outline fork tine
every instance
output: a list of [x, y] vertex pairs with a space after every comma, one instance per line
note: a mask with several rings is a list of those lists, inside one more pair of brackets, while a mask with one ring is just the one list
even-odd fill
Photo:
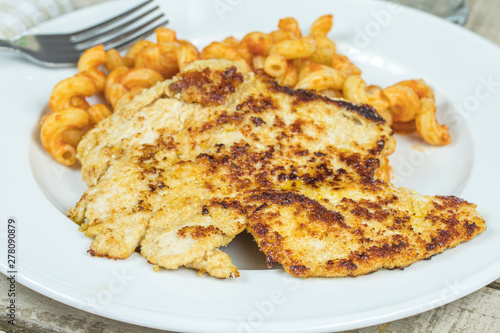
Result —
[[134, 13], [134, 12], [150, 3], [154, 1], [152, 0], [146, 0], [145, 2], [138, 5], [112, 18], [94, 25], [90, 27], [74, 32], [70, 34], [73, 41], [77, 41], [79, 35], [86, 34], [103, 27], [113, 23], [121, 19]]
[[130, 38], [125, 38], [121, 43], [117, 44], [116, 43], [106, 44], [105, 47], [107, 49], [113, 48], [118, 49], [122, 49], [138, 40], [143, 38], [151, 34], [155, 29], [164, 25], [168, 23], [169, 22], [168, 20], [164, 20], [155, 25], [149, 29], [137, 35], [130, 36]]
[[[159, 8], [158, 6], [151, 6], [137, 13], [134, 18], [130, 18], [122, 19], [130, 15], [147, 4], [151, 4], [154, 0], [146, 0], [133, 8], [106, 21], [93, 26], [73, 33], [59, 34], [33, 35], [25, 35], [21, 39], [14, 41], [9, 45], [10, 49], [20, 53], [35, 62], [39, 64], [51, 67], [64, 67], [76, 64], [80, 56], [85, 49], [97, 44], [104, 44], [105, 49], [115, 48], [120, 49], [145, 37], [152, 33], [155, 29], [168, 23], [168, 19], [162, 18], [166, 15], [162, 13], [151, 19], [147, 17]], [[104, 27], [112, 23], [112, 27]], [[129, 22], [123, 23], [126, 19]]]
[[[120, 34], [104, 40], [100, 39], [92, 39], [94, 45], [101, 44], [106, 45], [104, 46], [109, 45], [115, 42], [119, 42], [119, 41], [131, 36], [147, 27], [151, 24], [164, 16], [163, 12], [161, 14], [144, 23], [139, 26], [132, 29], [127, 30]], [[85, 45], [78, 45], [77, 48], [87, 48], [92, 47], [87, 45], [90, 43], [86, 43]]]
[[91, 42], [91, 41], [100, 39], [115, 32], [119, 31], [144, 17], [145, 17], [159, 8], [160, 7], [156, 6], [144, 13], [131, 19], [128, 21], [113, 28], [107, 30], [103, 30], [100, 34], [94, 35], [82, 40], [78, 40], [77, 43], [82, 43]]

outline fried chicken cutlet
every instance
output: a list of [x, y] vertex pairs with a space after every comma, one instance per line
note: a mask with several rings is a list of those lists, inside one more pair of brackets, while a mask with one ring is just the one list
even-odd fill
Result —
[[207, 60], [191, 63], [181, 74], [146, 91], [99, 124], [86, 135], [78, 147], [78, 156], [82, 164], [82, 176], [89, 187], [78, 203], [68, 213], [86, 235], [94, 238], [90, 250], [93, 255], [126, 258], [137, 249], [153, 264], [169, 269], [185, 266], [219, 277], [239, 276], [228, 255], [219, 249], [227, 244], [245, 228], [253, 235], [260, 249], [266, 254], [269, 266], [275, 261], [282, 264], [286, 271], [295, 276], [352, 276], [369, 273], [383, 267], [403, 267], [472, 238], [485, 229], [484, 223], [471, 204], [453, 197], [428, 197], [403, 189], [395, 189], [389, 183], [388, 155], [395, 148], [391, 130], [372, 107], [365, 105], [355, 106], [342, 100], [331, 100], [308, 91], [285, 89], [263, 73], [248, 73], [238, 64], [223, 60]]

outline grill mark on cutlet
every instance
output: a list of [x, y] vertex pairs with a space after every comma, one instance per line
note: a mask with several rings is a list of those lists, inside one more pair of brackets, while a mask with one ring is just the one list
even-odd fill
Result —
[[373, 179], [377, 170], [380, 168], [380, 160], [375, 158], [371, 157], [367, 159], [363, 159], [359, 153], [355, 153], [351, 155], [348, 155], [344, 153], [340, 153], [339, 156], [341, 161], [345, 162], [349, 166], [354, 169], [357, 174], [363, 178], [368, 179]]
[[299, 118], [300, 119], [295, 120], [295, 121], [291, 126], [291, 131], [292, 133], [301, 134], [303, 133], [302, 128], [302, 127], [305, 123], [305, 121], [304, 120]]
[[258, 222], [252, 226], [252, 229], [255, 234], [260, 237], [265, 237], [268, 233], [270, 230], [270, 229], [269, 225], [265, 224], [261, 223], [263, 222]]
[[439, 195], [435, 197], [438, 198], [442, 200], [442, 204], [441, 205], [436, 202], [433, 203], [436, 208], [440, 210], [451, 209], [455, 209], [461, 207], [459, 206], [467, 205], [471, 205], [470, 203], [462, 199], [452, 195], [450, 196], [439, 196]]
[[317, 201], [309, 198], [309, 197], [293, 192], [279, 191], [269, 190], [256, 195], [252, 195], [247, 199], [251, 202], [253, 201], [262, 202], [268, 205], [273, 204], [283, 206], [295, 205], [298, 213], [302, 212], [306, 212], [308, 216], [311, 220], [323, 222], [328, 225], [336, 224], [346, 229], [350, 228], [344, 222], [344, 217], [339, 213], [328, 209]]
[[410, 247], [407, 237], [399, 235], [393, 235], [391, 240], [387, 239], [385, 243], [376, 243], [371, 247], [369, 242], [365, 251], [352, 251], [347, 258], [341, 259], [327, 260], [324, 267], [328, 270], [339, 270], [341, 271], [346, 270], [348, 276], [352, 276], [353, 272], [358, 269], [358, 266], [365, 266], [371, 262], [375, 263], [375, 262], [396, 257], [405, 251], [413, 251]]
[[207, 67], [201, 71], [193, 71], [182, 73], [177, 75], [177, 81], [169, 85], [169, 89], [174, 93], [181, 93], [184, 100], [189, 103], [201, 103], [208, 106], [223, 105], [228, 95], [235, 93], [237, 87], [243, 83], [243, 75], [237, 71], [236, 66], [232, 66], [223, 71], [212, 70]]
[[214, 199], [212, 200], [210, 205], [213, 207], [221, 207], [224, 209], [231, 209], [240, 211], [241, 214], [246, 214], [247, 210], [247, 207], [243, 205], [239, 202], [235, 200], [232, 200], [228, 198], [223, 198], [225, 199]]
[[281, 182], [288, 180], [296, 181], [300, 179], [298, 175], [298, 172], [296, 168], [292, 165], [291, 167], [290, 165], [290, 170], [291, 170], [289, 174], [281, 173], [278, 175], [277, 179], [280, 183]]
[[[277, 179], [278, 182], [291, 181], [297, 181], [302, 180], [303, 183], [314, 188], [319, 188], [318, 183], [321, 184], [328, 182], [326, 181], [338, 182], [342, 181], [342, 176], [347, 173], [345, 169], [341, 168], [337, 169], [335, 172], [328, 167], [326, 163], [320, 163], [316, 165], [311, 164], [315, 161], [309, 160], [307, 165], [297, 167], [293, 165], [290, 166], [290, 170], [288, 174], [283, 166], [275, 166], [271, 171], [272, 175], [278, 174]], [[298, 168], [304, 169], [304, 168], [315, 171], [312, 173], [304, 173], [299, 176]], [[299, 152], [294, 154], [297, 156], [307, 156], [303, 152]]]
[[[377, 113], [375, 109], [371, 105], [365, 104], [361, 104], [355, 105], [347, 101], [341, 100], [329, 100], [336, 104], [340, 107], [350, 111], [356, 112], [357, 113], [364, 118], [373, 121], [377, 123], [382, 124], [386, 123], [385, 119]], [[328, 99], [327, 96], [323, 98]]]
[[248, 111], [252, 113], [257, 113], [255, 114], [261, 113], [267, 110], [276, 110], [277, 106], [271, 96], [265, 96], [261, 93], [258, 98], [251, 95], [242, 103], [237, 105], [236, 108], [237, 111]]
[[178, 144], [172, 136], [166, 136], [165, 133], [160, 133], [159, 137], [154, 144], [144, 144], [139, 147], [140, 154], [138, 158], [138, 162], [141, 167], [148, 163], [152, 163], [158, 153], [165, 151], [175, 150]]
[[358, 114], [364, 118], [379, 124], [384, 124], [385, 120], [382, 116], [381, 117], [371, 105], [363, 104], [355, 105], [349, 102], [341, 100], [334, 100], [322, 95], [317, 95], [314, 91], [301, 89], [297, 89], [295, 90], [288, 87], [279, 85], [274, 79], [263, 72], [263, 70], [257, 70], [257, 76], [263, 80], [267, 85], [269, 90], [273, 92], [283, 93], [296, 98], [292, 103], [293, 106], [313, 101], [320, 100], [328, 104], [333, 104], [339, 107]]
[[228, 123], [235, 124], [241, 123], [244, 118], [244, 114], [240, 112], [235, 112], [231, 114], [229, 114], [225, 111], [223, 111], [216, 121], [216, 125], [224, 124]]
[[470, 221], [466, 221], [464, 225], [468, 235], [470, 238], [479, 228], [476, 224], [475, 222], [471, 223], [468, 222]]
[[388, 218], [390, 214], [389, 212], [385, 210], [381, 210], [373, 212], [371, 212], [366, 208], [358, 206], [351, 210], [351, 213], [366, 220], [376, 220], [380, 222], [384, 221]]
[[339, 181], [341, 175], [346, 171], [343, 169], [338, 169], [334, 174], [333, 170], [329, 169], [325, 163], [320, 163], [316, 168], [315, 173], [311, 175], [309, 174], [305, 174], [300, 177], [304, 183], [314, 188], [318, 187], [317, 183], [323, 183], [330, 177], [334, 176], [334, 181]]
[[[387, 258], [394, 257], [409, 247], [408, 241], [405, 241], [406, 238], [400, 235], [393, 235], [393, 243], [385, 243], [380, 246], [373, 246], [367, 249], [366, 254], [370, 258]], [[358, 255], [358, 253], [354, 253], [350, 255], [353, 257]]]
[[344, 268], [350, 271], [356, 270], [359, 267], [351, 260], [346, 259], [343, 259], [339, 260], [337, 265], [341, 268]]
[[427, 246], [429, 251], [444, 246], [448, 246], [455, 239], [465, 232], [466, 232], [469, 238], [475, 236], [480, 229], [475, 222], [471, 223], [467, 218], [462, 227], [459, 218], [455, 212], [466, 205], [474, 209], [477, 206], [453, 195], [451, 196], [435, 196], [443, 203], [431, 202], [436, 209], [432, 209], [425, 217], [426, 220], [431, 221], [433, 225], [442, 224], [444, 228], [440, 232], [437, 238], [433, 238], [431, 243]]
[[185, 237], [189, 236], [194, 239], [201, 239], [216, 235], [220, 235], [224, 236], [225, 234], [218, 228], [213, 225], [206, 227], [199, 225], [195, 225], [193, 226], [187, 226], [182, 228], [178, 230], [177, 234], [180, 236], [185, 238]]
[[440, 248], [447, 247], [455, 237], [454, 233], [453, 233], [448, 230], [446, 230], [440, 229], [437, 236], [432, 238], [430, 243], [427, 244], [426, 249], [428, 251], [432, 251], [436, 250]]
[[368, 200], [364, 199], [357, 201], [346, 197], [342, 198], [340, 209], [344, 211], [350, 210], [352, 214], [366, 220], [375, 220], [379, 222], [389, 221], [391, 215], [394, 219], [394, 222], [392, 226], [387, 226], [388, 229], [393, 230], [401, 230], [411, 226], [406, 223], [411, 219], [406, 212], [392, 209], [386, 206], [398, 200], [397, 196], [394, 195], [390, 198], [385, 198], [377, 197], [377, 202], [372, 202]]
[[[280, 156], [273, 156], [282, 152], [276, 152], [274, 146], [268, 146], [268, 149], [263, 151], [256, 151], [247, 143], [242, 141], [227, 148], [219, 145], [216, 150], [211, 153], [202, 153], [197, 156], [197, 160], [204, 160], [207, 162], [208, 170], [211, 174], [222, 173], [224, 181], [229, 181], [238, 188], [243, 189], [253, 185], [270, 188], [285, 181], [297, 181], [302, 180], [306, 185], [316, 188], [322, 183], [327, 181], [340, 182], [344, 179], [351, 179], [344, 168], [333, 170], [328, 167], [328, 162], [318, 161], [318, 165], [310, 165], [314, 162], [309, 162], [307, 169], [315, 170], [312, 172], [306, 172], [300, 175], [299, 168], [304, 169], [307, 165], [302, 166], [290, 165], [288, 172], [282, 165], [274, 165], [273, 161]], [[360, 162], [358, 156], [345, 158], [350, 163], [346, 163], [362, 176], [369, 179], [374, 172], [377, 160], [373, 159], [369, 159], [366, 163]], [[299, 147], [290, 148], [295, 156], [305, 156], [309, 154], [308, 150], [303, 150]], [[320, 152], [314, 154], [321, 157], [327, 156]], [[366, 186], [373, 187], [368, 181]]]
[[306, 276], [308, 272], [310, 269], [304, 265], [292, 265], [291, 267], [290, 265], [290, 270], [294, 276]]
[[258, 127], [259, 127], [264, 124], [266, 124], [266, 123], [262, 118], [256, 117], [251, 117], [251, 119], [254, 125]]
[[[163, 99], [168, 98], [166, 94], [165, 93], [161, 93], [159, 96], [155, 97], [152, 101], [145, 105], [137, 109], [136, 113], [140, 112], [141, 111], [145, 108], [149, 108], [150, 107], [156, 102], [159, 100]], [[143, 120], [142, 118], [141, 120]]]
[[[212, 120], [205, 123], [199, 128], [199, 134], [221, 125], [230, 124], [240, 125], [244, 120], [246, 115], [251, 114], [259, 114], [264, 112], [267, 110], [274, 110], [278, 108], [274, 103], [272, 97], [261, 94], [257, 98], [252, 95], [248, 96], [244, 102], [236, 106], [236, 111], [231, 113], [225, 110], [218, 116], [216, 120]], [[250, 119], [254, 126], [259, 127], [262, 125], [267, 124], [262, 118], [252, 116]]]
[[247, 142], [242, 141], [224, 150], [219, 150], [211, 154], [204, 153], [197, 155], [197, 160], [208, 162], [208, 171], [212, 174], [221, 173], [226, 178], [228, 182], [241, 189], [248, 188], [252, 180], [257, 185], [264, 187], [272, 186], [272, 182], [268, 179], [271, 175], [268, 169], [268, 165], [271, 161], [275, 152], [274, 147], [270, 145], [267, 150], [259, 151], [249, 150], [250, 146]]
[[226, 124], [233, 124], [237, 125], [241, 123], [244, 119], [245, 115], [243, 112], [235, 112], [228, 114], [228, 112], [224, 110], [221, 113], [217, 118], [216, 120], [206, 122], [200, 127], [199, 132], [200, 134], [217, 126], [223, 125]]
[[377, 145], [375, 148], [371, 149], [368, 150], [369, 153], [373, 155], [380, 155], [385, 146], [386, 140], [388, 140], [384, 137], [381, 137], [379, 141], [378, 140]]

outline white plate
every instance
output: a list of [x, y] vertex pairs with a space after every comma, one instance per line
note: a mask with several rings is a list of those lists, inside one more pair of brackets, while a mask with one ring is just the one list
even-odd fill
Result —
[[[51, 90], [58, 81], [74, 74], [74, 69], [44, 69], [7, 54], [1, 54], [0, 67], [1, 134], [0, 195], [1, 227], [0, 268], [3, 273], [7, 272], [6, 218], [15, 217], [18, 227], [18, 278], [21, 283], [38, 292], [77, 308], [111, 318], [141, 325], [178, 331], [227, 332], [321, 332], [352, 329], [394, 320], [429, 310], [464, 296], [500, 277], [500, 219], [496, 191], [500, 186], [496, 171], [499, 159], [494, 145], [500, 141], [499, 124], [500, 87], [499, 48], [466, 30], [425, 14], [377, 1], [244, 1], [226, 0], [204, 1], [172, 1], [160, 2], [179, 38], [192, 39], [199, 47], [229, 35], [241, 36], [253, 30], [270, 31], [276, 27], [279, 17], [295, 16], [305, 31], [320, 14], [335, 14], [335, 24], [331, 36], [338, 44], [339, 50], [350, 57], [361, 67], [367, 82], [385, 86], [407, 78], [425, 78], [436, 91], [440, 118], [450, 125], [454, 142], [447, 147], [431, 149], [414, 137], [398, 137], [398, 149], [392, 158], [397, 183], [430, 194], [454, 194], [476, 203], [487, 222], [488, 230], [473, 240], [426, 261], [419, 262], [401, 271], [382, 271], [358, 278], [326, 279], [317, 278], [299, 279], [290, 277], [280, 269], [266, 270], [254, 262], [256, 250], [249, 240], [239, 239], [242, 248], [249, 248], [250, 255], [233, 245], [229, 249], [242, 274], [239, 279], [218, 280], [186, 269], [155, 272], [138, 253], [123, 262], [91, 257], [86, 253], [90, 242], [62, 213], [78, 200], [85, 188], [78, 171], [57, 165], [40, 147], [38, 125], [41, 114], [45, 111]], [[128, 7], [132, 3], [119, 1], [103, 4], [65, 16], [44, 25], [40, 30], [59, 32], [77, 29]]]

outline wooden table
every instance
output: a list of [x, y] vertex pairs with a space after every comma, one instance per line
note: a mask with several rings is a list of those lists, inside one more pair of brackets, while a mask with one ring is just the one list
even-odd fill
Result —
[[[386, 332], [411, 333], [474, 332], [487, 333], [500, 332], [500, 279], [482, 289], [463, 298], [449, 304], [421, 314], [404, 319], [376, 326], [351, 331], [347, 333], [379, 333]], [[31, 333], [49, 332], [86, 333], [149, 333], [168, 332], [153, 329], [149, 329], [119, 322], [87, 313], [73, 308], [48, 298], [18, 284], [18, 292], [16, 297], [18, 308], [16, 315], [18, 325], [14, 327], [5, 323], [3, 313], [0, 329], [10, 333], [22, 332]], [[466, 27], [500, 46], [500, 0], [470, 0], [471, 14]], [[8, 300], [6, 293], [2, 292], [0, 303], [3, 309]], [[7, 290], [7, 280], [3, 277], [0, 281], [0, 290]]]

